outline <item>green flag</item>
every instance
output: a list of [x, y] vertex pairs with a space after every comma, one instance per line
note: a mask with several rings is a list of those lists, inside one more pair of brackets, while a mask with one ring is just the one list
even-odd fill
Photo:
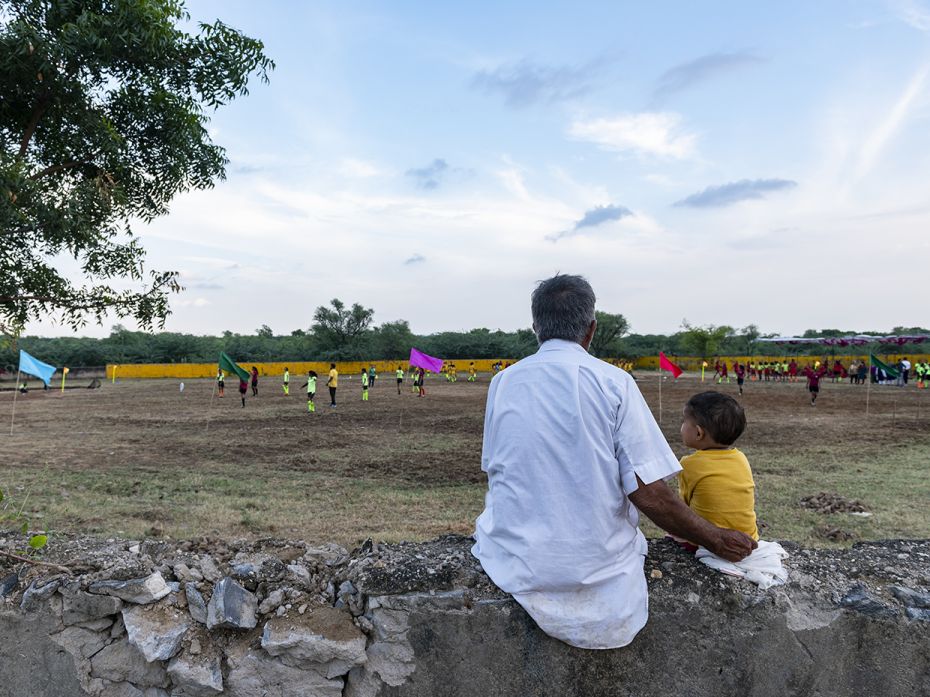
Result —
[[900, 375], [898, 369], [890, 367], [878, 359], [874, 354], [870, 354], [870, 358], [872, 366], [880, 370], [884, 371], [889, 378], [896, 378]]
[[221, 352], [219, 359], [219, 369], [226, 371], [228, 373], [235, 373], [241, 380], [246, 381], [249, 379], [249, 372], [237, 365], [225, 352]]

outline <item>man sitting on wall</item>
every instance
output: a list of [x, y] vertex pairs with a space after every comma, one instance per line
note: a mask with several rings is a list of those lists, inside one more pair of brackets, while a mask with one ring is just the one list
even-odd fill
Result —
[[627, 373], [586, 353], [596, 329], [594, 291], [581, 276], [558, 275], [540, 283], [532, 295], [533, 327], [540, 345], [538, 352], [495, 376], [488, 391], [481, 465], [489, 480], [485, 509], [477, 521], [473, 551], [492, 580], [520, 603], [546, 633], [575, 646], [596, 650], [628, 645], [648, 620], [647, 587], [643, 567], [648, 545], [638, 527], [638, 509], [669, 533], [694, 541], [727, 560], [738, 561], [747, 556], [757, 543], [741, 532], [719, 528], [694, 514], [663, 481], [681, 469], [633, 379]]

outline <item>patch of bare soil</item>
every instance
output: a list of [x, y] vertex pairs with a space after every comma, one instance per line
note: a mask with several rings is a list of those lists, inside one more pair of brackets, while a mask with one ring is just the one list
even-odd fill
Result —
[[821, 514], [844, 513], [863, 513], [867, 512], [867, 508], [858, 500], [854, 499], [850, 499], [835, 493], [820, 492], [818, 494], [807, 496], [801, 499], [801, 506]]

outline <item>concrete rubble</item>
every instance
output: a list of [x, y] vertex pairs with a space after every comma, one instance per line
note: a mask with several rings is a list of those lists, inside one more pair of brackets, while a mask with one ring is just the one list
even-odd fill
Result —
[[[766, 591], [707, 569], [666, 541], [652, 541], [645, 568], [650, 590], [650, 622], [629, 647], [608, 652], [573, 649], [541, 633], [519, 606], [492, 584], [470, 553], [470, 539], [451, 535], [425, 543], [365, 544], [350, 553], [342, 547], [281, 540], [233, 541], [104, 540], [77, 536], [52, 538], [43, 560], [70, 567], [72, 574], [0, 560], [0, 579], [12, 578], [0, 605], [0, 697], [213, 697], [299, 696], [366, 697], [610, 695], [634, 697], [656, 694], [733, 696], [930, 695], [930, 541], [902, 540], [861, 543], [847, 549], [802, 549], [788, 543], [790, 583]], [[0, 533], [0, 549], [17, 549], [23, 541], [14, 533]]]

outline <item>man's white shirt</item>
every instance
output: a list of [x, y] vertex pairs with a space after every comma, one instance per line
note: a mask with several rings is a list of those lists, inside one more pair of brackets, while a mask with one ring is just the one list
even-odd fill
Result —
[[636, 475], [647, 484], [677, 473], [681, 469], [630, 374], [589, 355], [578, 343], [550, 339], [534, 354], [496, 375], [489, 388], [481, 465], [490, 480], [485, 509], [476, 522], [476, 543], [472, 550], [492, 580], [520, 603], [546, 633], [582, 648], [615, 648], [628, 644], [645, 624], [648, 614], [647, 588], [643, 570], [646, 542], [638, 527], [638, 513], [627, 497], [637, 489]]

